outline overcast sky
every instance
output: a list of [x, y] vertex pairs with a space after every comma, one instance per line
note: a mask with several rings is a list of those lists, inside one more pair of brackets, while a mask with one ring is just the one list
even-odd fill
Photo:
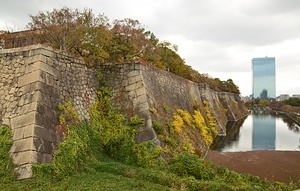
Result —
[[252, 82], [251, 59], [255, 57], [276, 57], [276, 76], [277, 94], [300, 94], [300, 0], [176, 0], [98, 0], [1, 0], [0, 13], [0, 30], [22, 30], [30, 20], [29, 13], [34, 15], [41, 11], [50, 11], [54, 8], [60, 8], [64, 6], [81, 9], [86, 8], [91, 8], [95, 14], [104, 13], [110, 20], [130, 18], [140, 21], [145, 28], [153, 32], [160, 41], [166, 40], [179, 46], [179, 55], [185, 59], [186, 63], [201, 73], [207, 73], [211, 76], [223, 80], [232, 79], [239, 87], [243, 96], [250, 95], [252, 91]]

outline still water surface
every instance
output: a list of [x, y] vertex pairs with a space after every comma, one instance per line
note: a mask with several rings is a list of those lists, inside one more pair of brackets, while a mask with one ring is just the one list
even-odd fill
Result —
[[281, 115], [261, 114], [250, 114], [248, 117], [233, 124], [228, 123], [227, 129], [228, 131], [226, 136], [221, 137], [217, 137], [214, 143], [211, 148], [212, 150], [216, 150], [224, 152], [236, 152], [240, 151], [263, 150], [279, 150], [300, 151], [300, 127], [293, 121]]

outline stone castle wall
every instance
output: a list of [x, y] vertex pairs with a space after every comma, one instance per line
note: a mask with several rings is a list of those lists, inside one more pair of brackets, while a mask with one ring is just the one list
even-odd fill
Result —
[[[82, 120], [89, 119], [88, 108], [96, 99], [96, 91], [99, 84], [105, 84], [111, 87], [113, 103], [118, 107], [122, 109], [128, 118], [137, 115], [145, 119], [145, 123], [140, 127], [136, 142], [151, 140], [160, 144], [152, 125], [153, 121], [168, 123], [176, 109], [183, 109], [192, 112], [195, 107], [203, 111], [203, 101], [206, 100], [218, 121], [220, 134], [226, 132], [225, 126], [227, 121], [237, 119], [246, 112], [239, 101], [239, 97], [234, 94], [214, 92], [204, 84], [198, 84], [152, 66], [139, 63], [109, 64], [101, 65], [97, 70], [87, 68], [83, 61], [76, 59], [47, 47], [40, 45], [36, 45], [20, 48], [0, 50], [0, 124], [9, 125], [12, 129], [14, 142], [11, 151], [14, 162], [18, 167], [19, 179], [32, 177], [31, 165], [35, 163], [50, 162], [52, 158], [52, 153], [58, 142], [55, 128], [58, 123], [58, 103], [62, 103], [69, 99], [73, 102]], [[102, 74], [102, 78], [99, 82], [99, 74]], [[239, 112], [235, 110], [240, 108]]]
[[168, 124], [172, 118], [176, 109], [181, 109], [186, 110], [192, 113], [195, 108], [200, 109], [201, 113], [205, 113], [203, 100], [207, 102], [213, 114], [217, 120], [219, 134], [226, 134], [226, 124], [228, 120], [234, 121], [244, 117], [247, 113], [238, 95], [232, 93], [222, 92], [217, 92], [212, 90], [205, 84], [199, 84], [150, 65], [138, 63], [129, 63], [125, 64], [109, 64], [103, 65], [100, 69], [106, 82], [113, 92], [113, 102], [125, 112], [128, 118], [136, 114], [144, 118], [146, 122], [139, 130], [137, 142], [141, 142], [149, 140], [154, 140], [158, 142], [156, 134], [152, 127], [153, 120], [163, 124]]
[[95, 94], [97, 86], [97, 81], [93, 71], [86, 68], [82, 61], [73, 58], [54, 51], [50, 48], [40, 45], [36, 45], [22, 48], [0, 50], [0, 122], [11, 127], [13, 136], [13, 144], [11, 152], [14, 162], [17, 166], [17, 170], [20, 179], [31, 177], [31, 167], [33, 163], [42, 162], [50, 162], [52, 159], [52, 152], [56, 147], [58, 140], [55, 132], [55, 128], [58, 122], [58, 103], [63, 102], [69, 99], [74, 103], [76, 108], [79, 112], [81, 119], [88, 118], [87, 106], [95, 99]]

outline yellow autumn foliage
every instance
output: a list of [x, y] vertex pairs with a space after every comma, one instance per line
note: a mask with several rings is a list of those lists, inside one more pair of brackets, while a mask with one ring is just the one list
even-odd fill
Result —
[[172, 127], [173, 126], [175, 131], [177, 134], [181, 134], [182, 132], [182, 128], [184, 124], [184, 122], [180, 115], [179, 114], [175, 114], [173, 117], [174, 119], [172, 123]]
[[187, 126], [192, 126], [192, 117], [190, 113], [186, 111], [180, 110], [178, 110], [179, 115], [181, 116], [184, 122], [184, 124], [185, 122]]
[[216, 122], [210, 111], [208, 107], [207, 107], [205, 111], [206, 111], [206, 115], [210, 115], [205, 117], [208, 119], [208, 125], [206, 122], [204, 118], [199, 110], [194, 110], [193, 114], [192, 114], [187, 111], [182, 110], [180, 109], [176, 110], [176, 112], [173, 117], [172, 125], [175, 131], [182, 141], [183, 144], [181, 146], [183, 150], [188, 151], [192, 153], [196, 151], [192, 143], [189, 136], [191, 136], [189, 132], [191, 132], [193, 128], [194, 129], [198, 131], [201, 137], [203, 144], [207, 147], [211, 145], [216, 134]]

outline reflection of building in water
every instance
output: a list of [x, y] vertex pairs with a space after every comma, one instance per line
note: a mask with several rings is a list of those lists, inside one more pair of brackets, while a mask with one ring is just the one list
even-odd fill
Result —
[[255, 150], [275, 150], [276, 138], [276, 123], [275, 118], [270, 115], [254, 115], [253, 118], [252, 140], [252, 149]]

